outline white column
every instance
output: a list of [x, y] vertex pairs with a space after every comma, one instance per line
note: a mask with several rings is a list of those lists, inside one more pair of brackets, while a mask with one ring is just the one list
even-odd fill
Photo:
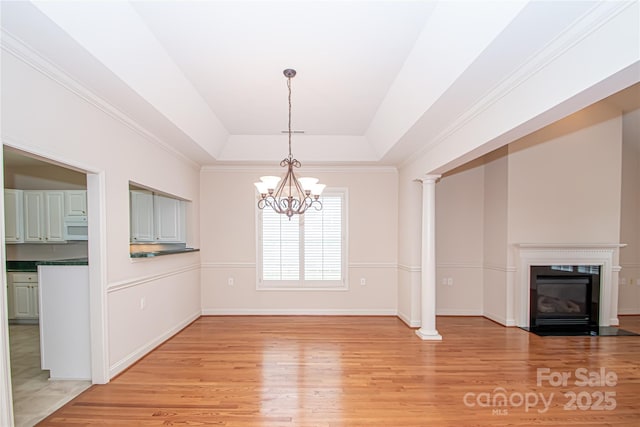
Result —
[[435, 244], [435, 184], [441, 175], [427, 175], [421, 179], [423, 187], [422, 206], [422, 248], [421, 271], [421, 328], [415, 332], [422, 340], [442, 340], [442, 337], [436, 329], [436, 267]]

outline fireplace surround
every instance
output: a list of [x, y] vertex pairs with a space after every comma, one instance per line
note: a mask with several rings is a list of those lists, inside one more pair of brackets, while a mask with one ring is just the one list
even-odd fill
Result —
[[515, 245], [516, 253], [516, 274], [514, 278], [514, 293], [513, 318], [516, 326], [528, 328], [531, 326], [531, 266], [570, 266], [599, 267], [599, 280], [597, 318], [597, 326], [615, 326], [619, 324], [617, 316], [618, 284], [618, 274], [621, 268], [617, 265], [619, 248], [626, 246], [619, 244], [536, 244], [523, 243]]

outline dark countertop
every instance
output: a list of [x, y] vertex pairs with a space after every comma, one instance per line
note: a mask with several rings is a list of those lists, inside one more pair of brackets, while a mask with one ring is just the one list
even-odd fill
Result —
[[37, 263], [40, 261], [6, 261], [6, 268], [8, 272], [37, 272]]
[[49, 260], [39, 261], [38, 260], [37, 265], [88, 265], [88, 258], [71, 258], [73, 259], [53, 260]]
[[37, 272], [37, 265], [88, 265], [88, 258], [84, 258], [78, 258], [54, 260], [31, 260], [9, 261], [6, 262], [6, 268], [8, 272]]
[[194, 252], [200, 251], [200, 249], [194, 248], [178, 248], [174, 249], [165, 249], [153, 251], [145, 251], [131, 252], [130, 255], [131, 258], [147, 258], [166, 255], [185, 253]]

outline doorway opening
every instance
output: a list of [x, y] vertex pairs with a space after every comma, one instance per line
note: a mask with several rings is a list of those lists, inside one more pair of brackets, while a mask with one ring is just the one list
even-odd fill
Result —
[[[101, 176], [8, 147], [3, 146], [3, 159], [5, 244], [3, 248], [3, 262], [5, 269], [7, 312], [3, 320], [8, 336], [3, 346], [8, 346], [10, 370], [14, 425], [32, 425], [44, 418], [94, 383], [106, 383], [105, 369], [101, 369], [103, 347], [101, 334], [93, 334], [92, 329], [102, 330], [102, 323], [95, 320], [101, 316], [102, 294], [90, 289], [100, 289], [100, 283], [95, 284], [95, 277], [100, 277], [100, 235], [77, 227], [85, 221], [88, 225], [102, 218], [97, 211], [94, 216], [90, 210], [100, 206]], [[66, 295], [61, 295], [50, 276], [43, 275], [43, 265], [49, 271], [70, 266], [81, 270], [77, 289], [69, 288]], [[59, 302], [70, 300], [71, 306], [83, 309], [84, 329], [68, 332], [68, 324], [49, 314], [60, 307]], [[82, 350], [66, 356], [55, 332], [63, 331], [77, 340], [82, 335]], [[80, 373], [65, 369], [79, 365], [85, 366]], [[89, 265], [89, 258], [97, 260], [97, 266]], [[89, 242], [89, 234], [96, 238], [96, 242]], [[91, 228], [100, 231], [100, 223]], [[47, 332], [42, 334], [43, 321]]]

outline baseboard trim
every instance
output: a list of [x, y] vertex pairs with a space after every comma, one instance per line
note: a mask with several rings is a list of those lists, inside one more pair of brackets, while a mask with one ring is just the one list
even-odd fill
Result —
[[490, 320], [491, 320], [504, 326], [511, 327], [513, 327], [518, 326], [517, 325], [514, 319], [506, 319], [505, 317], [497, 315], [493, 313], [489, 313], [485, 312], [484, 313], [480, 315], [483, 316]]
[[398, 312], [396, 316], [405, 323], [408, 327], [413, 328], [418, 328], [421, 326], [421, 322], [418, 320], [413, 320], [409, 318], [411, 317], [402, 312]]
[[618, 309], [618, 314], [621, 315], [640, 315], [640, 309]]
[[295, 315], [322, 316], [397, 316], [397, 311], [393, 309], [218, 309], [204, 308], [201, 315], [222, 316], [240, 316], [244, 315], [251, 316]]
[[109, 370], [110, 380], [121, 373], [150, 352], [197, 319], [202, 315], [198, 311], [197, 313], [192, 314], [167, 331], [148, 343], [142, 346], [122, 359], [110, 366]]
[[436, 309], [436, 316], [483, 316], [483, 313], [481, 309]]

